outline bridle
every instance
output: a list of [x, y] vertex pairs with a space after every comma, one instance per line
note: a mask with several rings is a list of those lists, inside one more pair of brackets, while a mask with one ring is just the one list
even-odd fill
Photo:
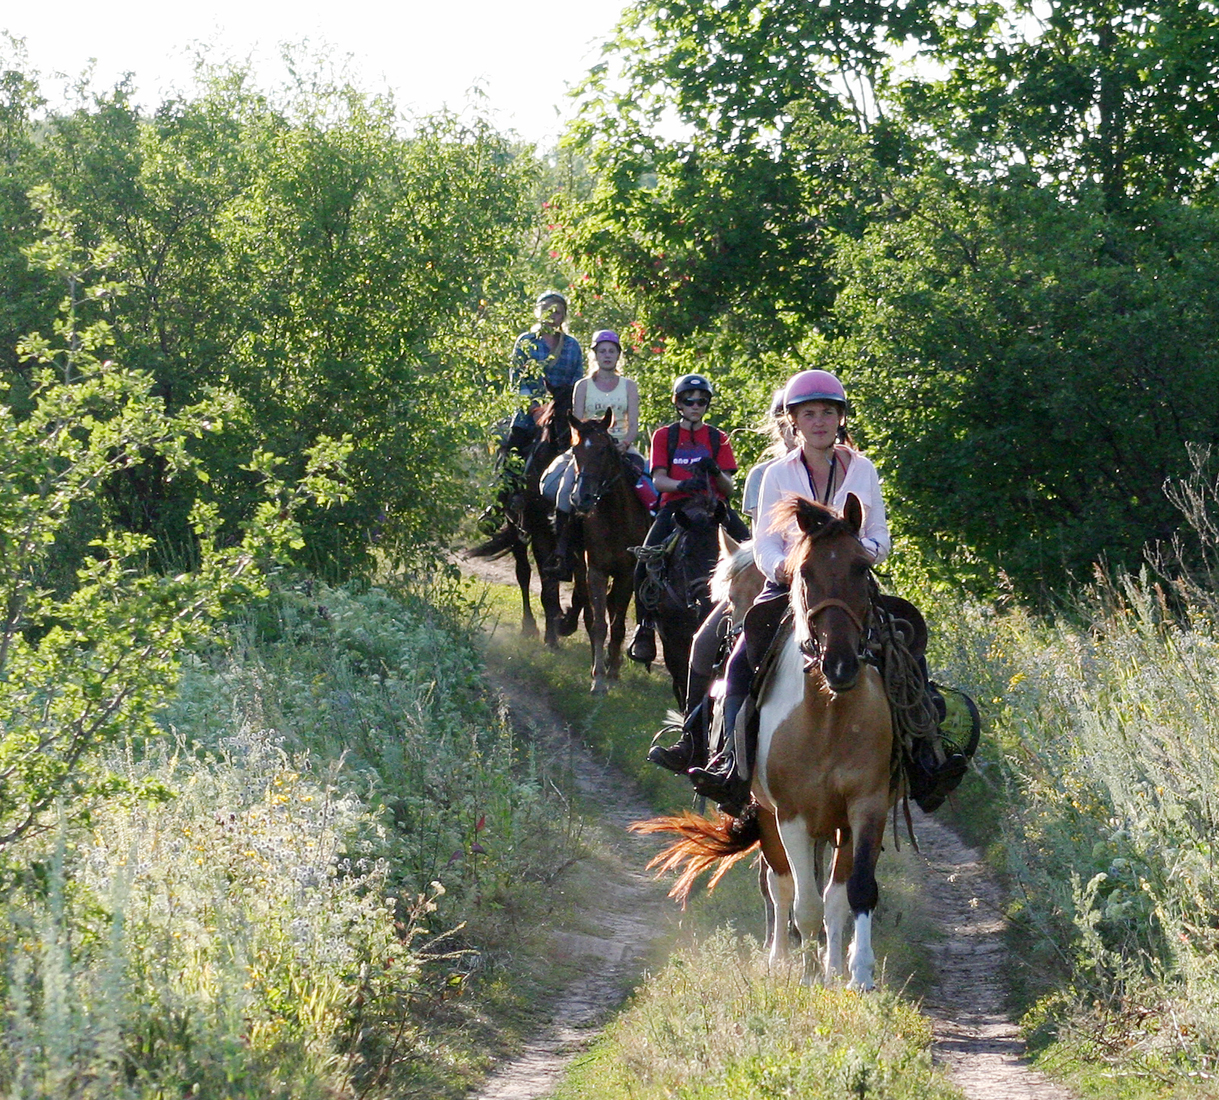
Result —
[[871, 618], [871, 599], [867, 614], [862, 619], [855, 610], [841, 599], [831, 597], [822, 600], [813, 607], [805, 611], [805, 619], [808, 626], [808, 637], [800, 641], [799, 646], [801, 653], [810, 661], [819, 663], [821, 647], [812, 628], [813, 620], [822, 612], [830, 608], [838, 608], [844, 612], [859, 632], [857, 655], [861, 660], [868, 656], [869, 631], [868, 624]]
[[616, 470], [608, 477], [603, 479], [597, 487], [596, 491], [591, 495], [591, 502], [584, 506], [578, 503], [582, 497], [582, 485], [586, 483], [587, 473], [582, 470], [578, 472], [572, 495], [573, 507], [573, 513], [582, 516], [587, 516], [593, 511], [601, 500], [624, 476], [624, 464], [622, 458], [613, 451], [613, 445], [611, 440], [610, 449], [607, 453], [611, 460], [615, 459]]

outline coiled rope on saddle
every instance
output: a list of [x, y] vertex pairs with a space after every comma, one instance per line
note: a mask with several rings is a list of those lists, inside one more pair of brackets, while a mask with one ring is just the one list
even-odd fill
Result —
[[665, 562], [680, 536], [680, 529], [662, 542], [652, 546], [643, 545], [629, 548], [638, 561], [644, 563], [645, 573], [638, 587], [637, 600], [647, 611], [654, 611], [659, 607], [666, 588]]
[[[917, 852], [918, 848], [909, 807], [909, 787], [904, 762], [913, 759], [916, 745], [921, 741], [932, 746], [937, 762], [942, 763], [945, 757], [939, 733], [939, 716], [927, 690], [927, 679], [920, 660], [909, 648], [916, 634], [913, 624], [889, 611], [880, 601], [873, 599], [871, 629], [867, 647], [869, 657], [880, 669], [894, 727], [894, 748], [891, 764], [891, 783], [899, 789], [908, 836]], [[894, 803], [894, 842], [898, 844], [897, 819], [898, 807]]]

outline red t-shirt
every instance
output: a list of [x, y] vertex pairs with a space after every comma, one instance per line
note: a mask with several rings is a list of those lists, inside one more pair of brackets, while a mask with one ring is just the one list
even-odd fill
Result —
[[[653, 474], [659, 469], [664, 469], [669, 477], [677, 481], [686, 481], [699, 472], [694, 467], [702, 457], [713, 457], [723, 472], [730, 475], [736, 472], [737, 466], [727, 433], [719, 432], [721, 441], [717, 453], [713, 455], [709, 426], [703, 423], [692, 433], [683, 427], [679, 430], [673, 456], [668, 455], [669, 426], [660, 427], [653, 435], [651, 445], [651, 469]], [[661, 501], [662, 505], [691, 495], [681, 490], [662, 494]], [[719, 489], [715, 488], [716, 494], [726, 499]]]

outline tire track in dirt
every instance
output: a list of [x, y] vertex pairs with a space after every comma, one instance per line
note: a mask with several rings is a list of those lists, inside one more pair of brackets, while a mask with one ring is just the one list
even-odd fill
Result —
[[971, 1100], [1071, 1100], [1072, 1093], [1027, 1064], [1024, 1041], [1005, 1011], [1005, 973], [1010, 963], [1004, 937], [1000, 887], [980, 856], [947, 827], [925, 815], [916, 815], [916, 831], [927, 876], [922, 898], [930, 919], [945, 933], [943, 941], [926, 945], [936, 959], [937, 984], [922, 1006], [933, 1022], [933, 1056]]
[[568, 762], [576, 789], [597, 808], [597, 817], [587, 825], [619, 862], [613, 888], [600, 891], [600, 904], [582, 912], [583, 923], [604, 930], [600, 936], [558, 931], [552, 933], [555, 955], [579, 967], [581, 972], [565, 987], [552, 1008], [551, 1022], [527, 1043], [521, 1054], [497, 1067], [476, 1095], [477, 1100], [534, 1100], [551, 1092], [570, 1061], [596, 1040], [609, 1014], [623, 1002], [638, 977], [643, 956], [674, 920], [665, 887], [642, 869], [657, 847], [654, 840], [626, 832], [628, 824], [653, 814], [628, 778], [595, 758], [541, 700], [506, 680], [494, 682], [507, 702], [515, 729], [541, 748]]

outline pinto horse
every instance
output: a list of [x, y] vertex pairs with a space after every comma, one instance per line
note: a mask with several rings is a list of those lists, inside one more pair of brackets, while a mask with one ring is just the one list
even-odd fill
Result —
[[[776, 522], [795, 524], [800, 534], [788, 558], [794, 630], [784, 643], [760, 696], [758, 750], [752, 777], [753, 802], [740, 820], [722, 817], [716, 823], [689, 813], [635, 824], [636, 832], [673, 832], [681, 837], [649, 864], [681, 873], [672, 895], [685, 899], [701, 871], [718, 865], [712, 886], [730, 865], [760, 844], [767, 864], [766, 883], [780, 917], [791, 915], [804, 942], [814, 942], [818, 920], [827, 937], [821, 966], [826, 977], [848, 976], [852, 987], [873, 988], [872, 913], [879, 899], [875, 872], [888, 812], [895, 803], [899, 786], [890, 708], [879, 670], [860, 659], [871, 609], [869, 558], [858, 539], [863, 509], [852, 493], [841, 517], [821, 505], [791, 496], [777, 508]], [[770, 942], [771, 962], [778, 962], [789, 952], [788, 937], [777, 930]], [[853, 918], [853, 942], [844, 963], [845, 936]], [[832, 848], [832, 862], [826, 875], [826, 854]]]
[[638, 473], [619, 451], [609, 431], [614, 412], [608, 409], [600, 420], [581, 420], [569, 414], [570, 423], [576, 435], [573, 451], [577, 474], [573, 496], [574, 514], [583, 518], [584, 550], [576, 564], [577, 584], [586, 594], [584, 618], [592, 649], [592, 694], [606, 694], [610, 682], [619, 680], [627, 614], [633, 592], [634, 557], [629, 548], [644, 541], [652, 518], [633, 489]]
[[487, 540], [469, 551], [471, 557], [494, 559], [511, 552], [515, 566], [515, 574], [522, 600], [522, 634], [535, 637], [538, 632], [530, 597], [532, 570], [529, 558], [531, 548], [537, 565], [541, 586], [541, 600], [545, 623], [544, 642], [551, 649], [558, 648], [560, 638], [575, 633], [584, 601], [583, 589], [576, 584], [569, 609], [563, 611], [559, 581], [545, 573], [543, 566], [554, 554], [556, 542], [552, 521], [553, 508], [540, 491], [541, 474], [566, 443], [555, 439], [552, 430], [554, 406], [548, 403], [532, 413], [536, 427], [533, 435], [515, 426], [501, 445], [496, 464], [502, 471], [514, 457], [524, 465], [523, 473], [506, 475], [497, 504], [503, 519], [501, 527]]

